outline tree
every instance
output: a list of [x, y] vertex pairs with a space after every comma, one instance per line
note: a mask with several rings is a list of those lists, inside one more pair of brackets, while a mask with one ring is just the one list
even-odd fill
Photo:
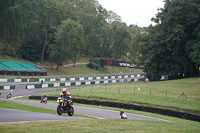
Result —
[[131, 34], [131, 38], [130, 51], [129, 58], [132, 63], [139, 65], [143, 65], [143, 56], [141, 47], [142, 43], [141, 45], [142, 41], [142, 37], [144, 34], [144, 30], [140, 27], [139, 27], [136, 25], [130, 25], [129, 28], [129, 30]]
[[61, 67], [62, 65], [62, 64], [65, 59], [65, 51], [62, 49], [61, 49], [59, 45], [53, 44], [49, 44], [48, 49], [48, 51], [47, 51], [49, 55], [49, 60], [51, 63], [51, 70], [53, 66], [53, 63], [56, 63], [57, 65], [56, 71], [57, 70], [58, 70], [60, 65]]
[[81, 51], [82, 50], [85, 48], [83, 33], [83, 26], [77, 22], [74, 21], [70, 19], [63, 21], [59, 28], [58, 32], [56, 36], [57, 44], [61, 45], [61, 47], [60, 48], [65, 51], [65, 59], [71, 59], [73, 62], [75, 68], [76, 61], [80, 59]]
[[38, 35], [34, 34], [29, 34], [31, 35], [26, 35], [25, 38], [22, 43], [21, 48], [19, 51], [19, 54], [22, 58], [33, 61], [38, 60], [40, 58], [41, 48], [42, 44], [41, 46], [41, 41]]
[[130, 32], [129, 33], [128, 28], [125, 23], [115, 22], [114, 22], [110, 25], [112, 26], [111, 30], [112, 34], [112, 46], [111, 44], [112, 52], [112, 58], [116, 60], [119, 60], [122, 56], [126, 56], [128, 51], [129, 51], [129, 47], [131, 39]]
[[112, 24], [114, 22], [123, 22], [121, 20], [123, 19], [118, 15], [112, 11], [108, 11], [107, 15], [107, 19], [106, 19], [109, 24]]
[[73, 20], [75, 20], [81, 24], [83, 25], [84, 35], [86, 47], [86, 50], [83, 52], [90, 57], [94, 56], [98, 56], [99, 58], [99, 50], [101, 47], [101, 40], [100, 35], [102, 30], [101, 29], [104, 24], [106, 24], [105, 18], [106, 18], [107, 13], [105, 9], [99, 4], [97, 0], [77, 0], [77, 2], [74, 2], [76, 6], [76, 12], [74, 16], [77, 17]]
[[200, 13], [199, 8], [200, 1], [196, 0], [187, 0], [189, 1], [181, 0], [165, 0], [165, 4], [164, 8], [160, 9], [158, 15], [157, 13], [156, 18], [151, 19], [158, 24], [155, 26], [150, 26], [149, 29], [148, 40], [146, 40], [146, 44], [145, 65], [145, 72], [152, 77], [152, 80], [160, 80], [160, 75], [165, 74], [163, 75], [168, 75], [170, 79], [177, 78], [196, 76], [199, 75], [199, 63], [200, 65], [199, 58], [199, 29], [200, 21], [199, 23]]
[[41, 64], [42, 64], [44, 56], [45, 50], [47, 46], [50, 42], [51, 38], [50, 33], [51, 35], [50, 31], [54, 28], [60, 23], [59, 20], [61, 20], [62, 16], [61, 16], [63, 8], [63, 4], [59, 1], [51, 0], [41, 0], [40, 3], [39, 8], [41, 9], [39, 10], [40, 18], [38, 20], [40, 24], [41, 34], [42, 32], [43, 43], [43, 47], [41, 57]]

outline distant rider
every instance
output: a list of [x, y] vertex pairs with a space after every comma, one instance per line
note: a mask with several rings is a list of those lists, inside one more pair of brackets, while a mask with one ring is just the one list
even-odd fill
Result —
[[120, 111], [120, 116], [122, 116], [124, 112], [122, 111]]
[[43, 99], [47, 100], [47, 96], [45, 95], [44, 94]]

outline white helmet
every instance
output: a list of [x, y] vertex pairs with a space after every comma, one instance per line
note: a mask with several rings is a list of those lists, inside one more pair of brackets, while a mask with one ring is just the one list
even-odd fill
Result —
[[63, 88], [62, 91], [64, 93], [66, 93], [67, 89], [65, 88]]

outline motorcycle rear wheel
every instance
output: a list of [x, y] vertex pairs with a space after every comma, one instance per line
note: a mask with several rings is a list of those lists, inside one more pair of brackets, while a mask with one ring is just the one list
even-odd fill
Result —
[[62, 112], [61, 107], [62, 109], [61, 105], [58, 105], [57, 108], [57, 113], [58, 115], [62, 115]]

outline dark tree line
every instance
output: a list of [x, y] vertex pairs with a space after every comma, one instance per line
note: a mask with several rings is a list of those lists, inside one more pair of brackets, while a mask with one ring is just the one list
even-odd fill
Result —
[[138, 44], [137, 44], [139, 51], [141, 59], [145, 66], [145, 71], [148, 77], [152, 80], [159, 80], [161, 77], [161, 75], [167, 75], [170, 79], [186, 77], [198, 76], [200, 67], [200, 0], [165, 0], [165, 4], [164, 8], [159, 9], [158, 13], [155, 18], [151, 19], [157, 24], [154, 26], [149, 26], [148, 30], [148, 34], [142, 35]]
[[[125, 23], [122, 23], [120, 17], [114, 13], [106, 11], [96, 0], [29, 0], [1, 0], [0, 5], [0, 35], [1, 45], [9, 45], [10, 47], [11, 56], [18, 56], [33, 61], [38, 59], [42, 63], [44, 58], [58, 65], [58, 67], [61, 66], [63, 61], [71, 60], [75, 63], [80, 58], [81, 52], [90, 57], [96, 57], [111, 58], [118, 60], [127, 54], [130, 41], [130, 34]], [[1, 52], [1, 54], [9, 54], [9, 52], [5, 53]]]
[[129, 61], [139, 66], [144, 65], [145, 67], [144, 71], [151, 80], [159, 80], [162, 75], [167, 75], [171, 79], [185, 77], [199, 76], [200, 58], [200, 0], [165, 0], [165, 6], [158, 10], [156, 17], [151, 19], [157, 24], [155, 26], [151, 25], [148, 27], [141, 28], [136, 25], [131, 25], [127, 27], [126, 23], [121, 22], [121, 17], [111, 11], [108, 11], [101, 6], [97, 0], [0, 0], [0, 54], [3, 55], [16, 56], [33, 61], [36, 60], [42, 63], [44, 59], [57, 64], [57, 69], [61, 66], [64, 61], [71, 60], [74, 62], [74, 67], [77, 60], [79, 60], [81, 53], [89, 57], [97, 57], [118, 60]]

